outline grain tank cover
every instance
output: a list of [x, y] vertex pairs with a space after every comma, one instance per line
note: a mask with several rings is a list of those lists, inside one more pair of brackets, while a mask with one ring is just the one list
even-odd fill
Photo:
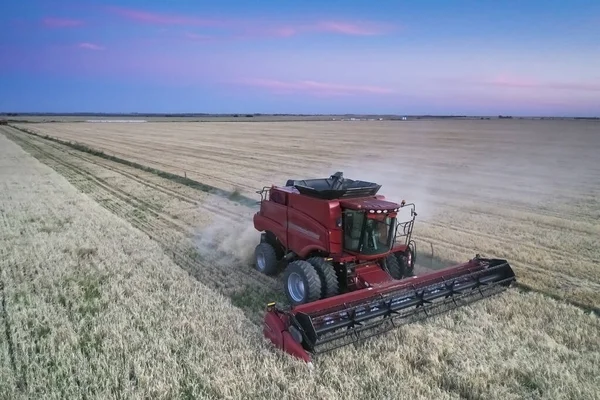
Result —
[[345, 198], [367, 197], [376, 195], [382, 185], [376, 183], [344, 178], [342, 172], [337, 172], [328, 178], [320, 178], [304, 180], [288, 180], [285, 186], [294, 186], [301, 194], [316, 198], [329, 200]]

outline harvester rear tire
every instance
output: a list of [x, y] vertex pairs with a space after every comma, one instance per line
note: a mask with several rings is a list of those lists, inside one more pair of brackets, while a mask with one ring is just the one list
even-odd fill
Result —
[[337, 295], [339, 292], [339, 284], [337, 275], [335, 270], [332, 264], [328, 262], [322, 257], [312, 257], [307, 260], [317, 271], [321, 279], [322, 285], [321, 299]]
[[275, 275], [278, 271], [278, 263], [276, 251], [274, 247], [270, 244], [266, 242], [262, 242], [257, 245], [255, 249], [255, 266], [258, 271], [267, 275]]
[[390, 254], [385, 260], [387, 269], [392, 278], [397, 279], [403, 279], [405, 272], [405, 263], [399, 261], [395, 254]]
[[[293, 305], [305, 304], [319, 299], [322, 292], [322, 281], [315, 267], [305, 260], [297, 260], [288, 264], [284, 276], [284, 290], [289, 302]], [[298, 284], [301, 280], [302, 293], [298, 293]]]

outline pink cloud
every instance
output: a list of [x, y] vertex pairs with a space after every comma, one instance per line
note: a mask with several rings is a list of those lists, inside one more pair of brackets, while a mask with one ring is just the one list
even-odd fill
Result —
[[233, 30], [245, 32], [244, 34], [235, 36], [235, 38], [246, 38], [256, 36], [277, 37], [284, 38], [303, 33], [318, 32], [325, 32], [356, 36], [376, 35], [385, 33], [391, 30], [391, 26], [380, 23], [348, 22], [344, 22], [331, 20], [305, 24], [290, 24], [270, 26], [257, 20], [239, 20], [235, 19], [219, 20], [174, 14], [157, 13], [136, 9], [117, 7], [108, 7], [109, 11], [122, 17], [135, 22], [158, 25], [203, 26], [214, 26], [227, 27]]
[[245, 40], [259, 38], [288, 38], [298, 34], [300, 31], [297, 27], [289, 26], [272, 27], [258, 26], [252, 26], [249, 24], [238, 23], [237, 28], [243, 32], [235, 33], [225, 37], [229, 39], [234, 40]]
[[218, 25], [222, 22], [214, 20], [205, 19], [180, 15], [159, 13], [154, 13], [141, 10], [118, 7], [109, 7], [110, 11], [119, 15], [127, 19], [142, 23], [145, 23], [159, 25], [174, 25], [197, 26], [203, 26]]
[[298, 29], [291, 26], [287, 26], [289, 27], [280, 27], [266, 30], [265, 32], [268, 36], [277, 37], [290, 37], [298, 33]]
[[531, 87], [536, 85], [535, 81], [529, 78], [515, 76], [507, 74], [501, 74], [494, 77], [487, 82], [492, 85], [514, 87]]
[[190, 32], [184, 33], [184, 37], [190, 40], [197, 41], [211, 41], [215, 39], [213, 36], [207, 35], [198, 34]]
[[491, 79], [483, 82], [484, 84], [503, 87], [520, 88], [546, 89], [561, 90], [588, 91], [597, 92], [595, 91], [600, 91], [600, 83], [592, 82], [583, 83], [579, 82], [543, 82], [530, 78], [514, 76], [506, 74], [501, 74]]
[[285, 38], [306, 33], [314, 33], [323, 32], [354, 36], [368, 36], [384, 34], [390, 30], [389, 26], [382, 24], [366, 24], [330, 21], [322, 22], [310, 24], [290, 25], [274, 27], [267, 27], [256, 25], [245, 30], [245, 34], [237, 37], [240, 38], [245, 38], [257, 36], [280, 38]]
[[61, 28], [81, 26], [84, 25], [84, 21], [72, 19], [58, 18], [47, 17], [42, 19], [42, 24], [47, 27], [54, 28]]
[[98, 50], [103, 50], [106, 48], [105, 47], [92, 43], [86, 42], [82, 42], [77, 45], [78, 48], [82, 49], [100, 51]]
[[352, 85], [310, 81], [306, 80], [304, 81], [290, 82], [267, 79], [251, 79], [240, 82], [242, 84], [266, 89], [274, 93], [293, 93], [298, 92], [321, 96], [342, 96], [364, 94], [388, 94], [395, 92], [388, 88], [366, 85]]
[[317, 30], [356, 36], [363, 36], [378, 35], [387, 32], [390, 28], [389, 26], [382, 24], [372, 24], [350, 23], [331, 21], [322, 22], [315, 25], [315, 29]]

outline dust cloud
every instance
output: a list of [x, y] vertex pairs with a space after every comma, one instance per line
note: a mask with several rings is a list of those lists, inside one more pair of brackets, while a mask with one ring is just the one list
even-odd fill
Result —
[[[344, 163], [335, 171], [323, 171], [320, 177], [328, 177], [338, 171], [342, 171], [345, 178], [373, 182], [383, 185], [377, 194], [385, 196], [387, 200], [399, 203], [404, 200], [408, 203], [414, 203], [417, 214], [417, 219], [428, 219], [433, 217], [437, 211], [435, 204], [432, 200], [433, 196], [431, 189], [436, 181], [430, 176], [418, 171], [415, 167], [400, 165], [396, 159], [377, 157], [378, 159], [368, 160], [363, 159], [352, 163]], [[411, 220], [410, 209], [406, 208], [399, 215], [399, 220], [406, 221]]]
[[[204, 202], [210, 206], [220, 208], [223, 213], [211, 215], [211, 221], [203, 226], [196, 229], [194, 233], [194, 242], [197, 252], [203, 257], [218, 263], [234, 263], [246, 265], [254, 264], [254, 249], [260, 241], [260, 232], [256, 231], [253, 225], [252, 217], [257, 208], [242, 206], [237, 206], [232, 202], [211, 196]], [[430, 185], [434, 183], [429, 179], [414, 179], [416, 171], [395, 167], [392, 160], [387, 161], [379, 159], [375, 161], [360, 162], [360, 166], [344, 165], [335, 170], [324, 170], [316, 175], [305, 176], [301, 173], [292, 178], [298, 179], [325, 178], [340, 170], [344, 172], [344, 177], [361, 180], [376, 182], [383, 185], [380, 194], [384, 194], [388, 200], [398, 202], [404, 200], [408, 203], [414, 203], [418, 214], [417, 219], [426, 218], [433, 215], [435, 211], [434, 204], [431, 200]], [[399, 215], [399, 220], [406, 221], [411, 219], [410, 208], [406, 207]]]
[[221, 214], [211, 214], [211, 221], [204, 226], [196, 229], [193, 237], [196, 250], [203, 258], [220, 263], [249, 265], [254, 263], [254, 250], [260, 239], [260, 233], [254, 227], [252, 217], [256, 209], [235, 204], [225, 199], [209, 197], [205, 200], [205, 204], [211, 204], [223, 210]]

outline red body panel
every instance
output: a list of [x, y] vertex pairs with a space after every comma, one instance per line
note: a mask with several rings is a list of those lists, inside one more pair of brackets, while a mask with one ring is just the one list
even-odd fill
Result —
[[477, 262], [471, 261], [462, 264], [437, 271], [420, 277], [408, 278], [400, 280], [390, 280], [378, 283], [373, 283], [370, 287], [304, 304], [294, 307], [292, 313], [301, 312], [316, 315], [342, 310], [346, 304], [352, 304], [366, 301], [370, 298], [372, 298], [401, 289], [436, 283], [471, 272], [474, 272], [482, 268]]
[[373, 265], [363, 266], [357, 269], [357, 278], [359, 282], [360, 287], [369, 287], [374, 285], [386, 283], [395, 280], [377, 264], [371, 264]]
[[[326, 200], [302, 195], [293, 187], [278, 187], [274, 186], [269, 189], [269, 200], [262, 201], [260, 210], [254, 217], [255, 228], [259, 231], [269, 231], [275, 234], [281, 243], [287, 248], [304, 258], [313, 251], [318, 250], [326, 253], [336, 261], [352, 261], [358, 258], [362, 260], [371, 260], [380, 259], [382, 255], [372, 256], [359, 256], [343, 252], [343, 232], [338, 225], [342, 216], [342, 207], [354, 209], [391, 210], [400, 206], [398, 204], [384, 200], [384, 196], [380, 195], [369, 197], [338, 200]], [[396, 213], [390, 213], [393, 217]]]
[[301, 257], [306, 257], [312, 250], [320, 250], [329, 253], [331, 250], [330, 235], [328, 227], [323, 225], [317, 220], [297, 210], [290, 206], [288, 210], [288, 218], [287, 222], [288, 234], [288, 247]]
[[263, 330], [264, 336], [268, 339], [278, 348], [286, 352], [307, 362], [310, 362], [310, 356], [299, 343], [294, 340], [288, 329], [289, 324], [288, 317], [284, 315], [276, 313], [275, 311], [267, 311], [264, 319]]
[[[253, 218], [254, 226], [259, 231], [270, 231], [275, 234], [284, 246], [287, 246], [287, 212], [287, 208], [278, 204], [270, 203], [268, 207], [263, 207], [261, 213], [256, 213]], [[277, 217], [282, 212], [283, 207], [283, 218]]]

